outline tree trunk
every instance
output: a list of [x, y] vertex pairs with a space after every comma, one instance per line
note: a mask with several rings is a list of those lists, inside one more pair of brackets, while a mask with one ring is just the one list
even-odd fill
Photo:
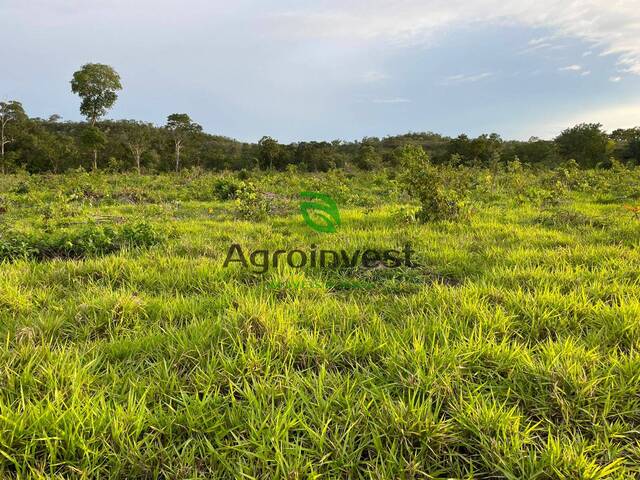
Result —
[[180, 154], [181, 146], [180, 142], [176, 142], [175, 146], [176, 148], [175, 152], [176, 154], [175, 164], [176, 172], [179, 172], [180, 166]]
[[[97, 150], [95, 147], [93, 150], [93, 172], [97, 172]], [[97, 120], [95, 116], [91, 118], [91, 127], [95, 127]]]
[[4, 118], [1, 123], [0, 150], [1, 148], [1, 173], [4, 174], [5, 172], [5, 133], [4, 135], [5, 129], [5, 125]]
[[141, 156], [140, 152], [136, 152], [135, 156], [136, 162], [137, 172], [139, 176], [141, 173], [141, 159], [140, 161]]

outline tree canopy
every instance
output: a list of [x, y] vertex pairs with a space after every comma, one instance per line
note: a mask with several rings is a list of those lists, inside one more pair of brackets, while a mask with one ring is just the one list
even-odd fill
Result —
[[105, 116], [108, 111], [115, 103], [117, 99], [117, 92], [122, 89], [120, 78], [118, 74], [111, 66], [97, 63], [89, 63], [82, 66], [81, 69], [75, 72], [71, 81], [72, 92], [78, 95], [81, 99], [80, 112], [93, 126], [101, 118]]
[[575, 159], [585, 167], [594, 167], [607, 159], [607, 148], [609, 144], [609, 137], [603, 129], [601, 124], [597, 123], [583, 123], [567, 129], [562, 132], [555, 140], [558, 146], [560, 154], [567, 159]]

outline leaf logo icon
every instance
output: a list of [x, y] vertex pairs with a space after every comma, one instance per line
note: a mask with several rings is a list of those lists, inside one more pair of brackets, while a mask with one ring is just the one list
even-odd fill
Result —
[[[336, 226], [341, 224], [339, 212], [336, 202], [326, 194], [315, 192], [301, 192], [301, 197], [317, 201], [303, 201], [300, 205], [300, 210], [305, 222], [309, 227], [318, 232], [331, 233], [336, 232]], [[314, 218], [310, 215], [313, 211]], [[316, 219], [321, 221], [317, 223]]]

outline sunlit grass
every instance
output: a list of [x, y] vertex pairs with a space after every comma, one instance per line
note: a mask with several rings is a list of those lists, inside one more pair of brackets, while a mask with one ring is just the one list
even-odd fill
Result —
[[[46, 234], [63, 227], [74, 231], [88, 222], [107, 226], [142, 220], [163, 233], [162, 243], [87, 255], [83, 258], [4, 261], [0, 275], [0, 473], [7, 478], [630, 478], [640, 475], [640, 224], [618, 203], [600, 203], [599, 195], [583, 190], [571, 192], [562, 208], [583, 216], [544, 209], [533, 201], [516, 199], [506, 181], [490, 202], [472, 190], [472, 214], [464, 222], [423, 225], [403, 221], [399, 211], [410, 202], [385, 175], [366, 174], [352, 178], [332, 175], [272, 175], [255, 178], [260, 189], [283, 196], [283, 210], [261, 221], [236, 219], [233, 200], [221, 201], [208, 194], [211, 178], [108, 176], [33, 177], [29, 194], [11, 193], [17, 178], [3, 177], [0, 192], [8, 210], [1, 218], [3, 230]], [[238, 243], [248, 250], [307, 248], [312, 244], [334, 249], [397, 248], [409, 242], [416, 253], [416, 268], [297, 269], [281, 265], [261, 276], [238, 266], [222, 267], [230, 243]], [[336, 195], [343, 221], [336, 234], [317, 234], [304, 225], [295, 205], [298, 191], [314, 189]], [[95, 193], [72, 197], [81, 188]]]

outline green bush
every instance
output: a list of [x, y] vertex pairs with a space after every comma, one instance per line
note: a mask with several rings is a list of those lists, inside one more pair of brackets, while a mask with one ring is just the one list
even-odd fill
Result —
[[238, 217], [249, 220], [259, 220], [265, 218], [270, 210], [270, 203], [264, 195], [258, 191], [254, 184], [250, 182], [246, 182], [236, 193], [236, 206]]
[[245, 168], [244, 168], [239, 171], [238, 171], [236, 175], [239, 180], [248, 180], [251, 176], [250, 172]]
[[457, 195], [453, 192], [446, 190], [442, 174], [437, 167], [431, 164], [425, 151], [419, 146], [408, 145], [401, 148], [399, 155], [401, 161], [402, 169], [399, 180], [404, 189], [410, 196], [419, 200], [421, 207], [416, 214], [416, 219], [422, 223], [431, 221], [450, 220], [458, 220], [461, 215], [461, 205]]
[[20, 234], [6, 236], [0, 236], [0, 260], [6, 260], [4, 259], [12, 260], [22, 258], [30, 258], [34, 256], [38, 253], [38, 249], [28, 237]]
[[149, 247], [163, 242], [166, 237], [146, 222], [117, 227], [92, 225], [76, 231], [64, 231], [51, 234], [27, 234], [16, 232], [6, 232], [0, 236], [0, 260], [12, 261], [20, 258], [27, 259], [43, 260], [57, 258], [81, 258], [102, 255], [115, 252], [127, 248]]
[[217, 178], [213, 183], [213, 193], [216, 199], [223, 201], [233, 199], [235, 198], [239, 190], [243, 188], [245, 182], [238, 181], [231, 177], [221, 178]]
[[13, 189], [13, 193], [20, 195], [25, 195], [29, 193], [30, 191], [30, 186], [28, 182], [24, 181], [20, 181]]

